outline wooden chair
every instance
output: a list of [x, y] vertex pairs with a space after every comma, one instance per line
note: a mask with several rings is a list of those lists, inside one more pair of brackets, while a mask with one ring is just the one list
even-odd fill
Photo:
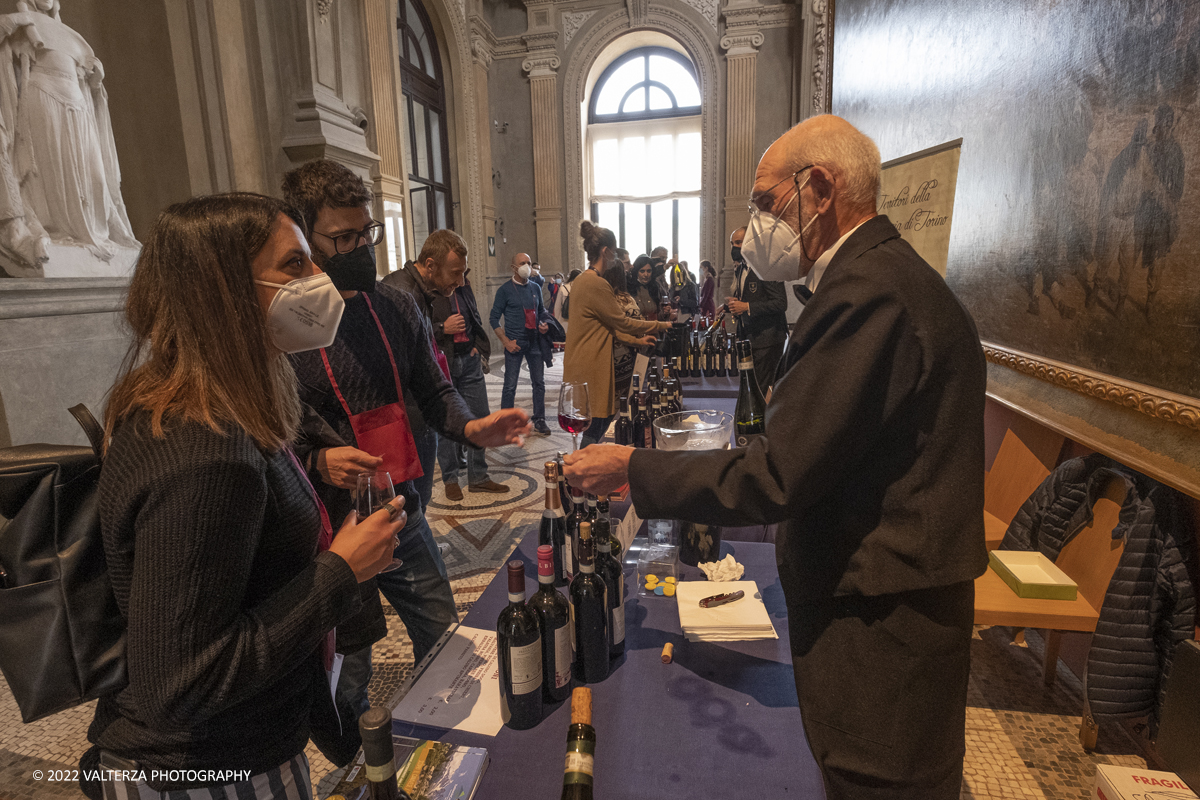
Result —
[[1093, 521], [1066, 544], [1054, 563], [1078, 584], [1077, 598], [1071, 601], [1021, 598], [990, 568], [975, 581], [975, 624], [1041, 629], [1045, 630], [1044, 683], [1048, 686], [1054, 683], [1062, 631], [1094, 632], [1106, 592], [1123, 550], [1124, 541], [1112, 539], [1111, 533], [1117, 524], [1125, 489], [1122, 481], [1113, 478], [1093, 507]]
[[1064, 436], [1039, 426], [1032, 427], [1020, 418], [1013, 421], [1007, 429], [991, 468], [985, 475], [985, 497], [984, 512], [985, 540], [989, 551], [999, 547], [1006, 531], [1021, 506], [1040, 485], [1054, 467], [1064, 441]]

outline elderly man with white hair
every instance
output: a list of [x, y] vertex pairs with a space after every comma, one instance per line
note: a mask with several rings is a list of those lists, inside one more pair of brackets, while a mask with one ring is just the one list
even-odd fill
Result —
[[796, 686], [808, 741], [823, 773], [828, 798], [958, 798], [961, 786], [974, 585], [987, 564], [982, 524], [985, 364], [974, 323], [942, 279], [901, 237], [887, 217], [875, 213], [881, 157], [873, 142], [840, 117], [820, 116], [801, 123], [772, 144], [758, 165], [743, 256], [765, 281], [803, 278], [813, 294], [790, 335], [766, 418], [766, 434], [742, 449], [700, 452], [669, 452], [598, 445], [567, 456], [567, 478], [591, 493], [604, 494], [628, 481], [633, 505], [642, 518], [674, 518], [721, 525], [782, 523], [776, 553], [787, 607]]

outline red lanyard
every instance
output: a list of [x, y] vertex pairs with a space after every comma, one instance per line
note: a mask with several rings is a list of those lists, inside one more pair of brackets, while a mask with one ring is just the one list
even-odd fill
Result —
[[[362, 295], [374, 320], [384, 345], [387, 351], [393, 373], [398, 403], [404, 403], [404, 398], [398, 374], [398, 370], [390, 344], [379, 319], [368, 296], [364, 292]], [[321, 348], [320, 352], [331, 384], [348, 418], [353, 415], [339, 388], [334, 376], [325, 348]]]

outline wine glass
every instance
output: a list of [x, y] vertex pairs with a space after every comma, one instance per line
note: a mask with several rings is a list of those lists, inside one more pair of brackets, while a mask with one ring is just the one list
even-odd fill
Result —
[[[381, 509], [396, 497], [395, 491], [389, 472], [363, 472], [357, 476], [356, 499], [356, 508], [358, 519], [363, 520]], [[391, 563], [380, 571], [389, 572], [403, 565], [403, 560], [394, 557]], [[398, 547], [399, 543], [398, 538], [394, 537], [394, 547]]]
[[572, 435], [573, 439], [574, 451], [579, 449], [579, 434], [586, 430], [591, 423], [591, 418], [588, 399], [588, 386], [586, 382], [576, 382], [564, 381], [560, 388], [558, 410], [558, 419], [561, 428]]

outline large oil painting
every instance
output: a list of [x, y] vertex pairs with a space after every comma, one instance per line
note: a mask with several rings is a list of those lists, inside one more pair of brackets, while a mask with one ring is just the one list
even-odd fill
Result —
[[1174, 0], [955, 0], [836, 0], [831, 108], [876, 139], [885, 161], [961, 136], [963, 140], [946, 280], [973, 315], [985, 341], [1195, 399], [1200, 393], [1200, 3]]

